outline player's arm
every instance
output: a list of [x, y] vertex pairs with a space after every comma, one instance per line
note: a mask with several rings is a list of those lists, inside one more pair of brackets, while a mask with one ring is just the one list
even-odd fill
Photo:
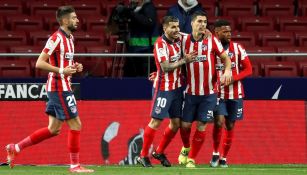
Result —
[[242, 67], [241, 68], [239, 74], [238, 74], [234, 76], [233, 77], [233, 81], [238, 81], [244, 79], [246, 77], [251, 75], [252, 73], [252, 66], [244, 48], [241, 48], [243, 47], [239, 45], [238, 47], [240, 52], [240, 53], [239, 57], [240, 61]]
[[62, 73], [60, 74], [70, 75], [74, 73], [76, 73], [76, 68], [71, 67], [73, 66], [68, 66], [63, 69], [62, 69], [58, 67], [53, 66], [47, 62], [49, 58], [49, 55], [47, 53], [43, 52], [42, 52], [39, 57], [36, 63], [36, 68], [44, 70], [49, 72]]
[[56, 67], [49, 64], [48, 60], [50, 55], [52, 55], [59, 46], [60, 40], [60, 38], [55, 35], [52, 35], [48, 40], [36, 63], [36, 68], [44, 70], [49, 72], [53, 72], [68, 75], [72, 75], [70, 74], [76, 73], [76, 68], [71, 67], [73, 66], [68, 66], [64, 68]]
[[193, 61], [197, 55], [197, 53], [195, 52], [191, 52], [193, 53], [186, 54], [182, 57], [184, 58], [179, 60], [179, 61], [172, 63], [171, 63], [167, 60], [164, 61], [160, 63], [161, 67], [163, 71], [164, 72], [168, 72], [173, 70], [187, 63], [189, 63]]
[[226, 86], [230, 84], [232, 80], [231, 71], [231, 61], [229, 57], [226, 53], [221, 43], [217, 38], [213, 36], [213, 48], [219, 57], [220, 57], [224, 64], [224, 72], [221, 78], [221, 84], [226, 85]]

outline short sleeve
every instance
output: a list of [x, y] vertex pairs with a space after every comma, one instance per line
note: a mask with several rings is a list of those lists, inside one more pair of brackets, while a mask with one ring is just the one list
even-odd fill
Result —
[[155, 50], [157, 57], [157, 58], [160, 63], [164, 61], [168, 60], [167, 48], [166, 44], [161, 41], [157, 42], [156, 42], [155, 46]]
[[60, 42], [60, 38], [58, 36], [54, 35], [50, 37], [47, 42], [43, 50], [43, 52], [49, 55], [53, 54], [53, 53], [56, 49], [58, 46]]
[[213, 46], [213, 50], [215, 51], [218, 56], [220, 56], [224, 51], [223, 47], [220, 41], [221, 40], [219, 40], [215, 37], [213, 35], [212, 42]]

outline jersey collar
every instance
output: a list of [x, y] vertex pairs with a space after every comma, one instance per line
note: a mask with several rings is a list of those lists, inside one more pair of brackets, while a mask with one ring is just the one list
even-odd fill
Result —
[[70, 38], [70, 34], [69, 36], [65, 31], [60, 28], [57, 30], [62, 33], [66, 38]]

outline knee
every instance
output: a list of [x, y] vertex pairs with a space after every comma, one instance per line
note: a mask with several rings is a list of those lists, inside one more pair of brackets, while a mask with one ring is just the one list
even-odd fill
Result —
[[78, 123], [70, 127], [71, 131], [72, 130], [80, 131], [82, 128], [82, 124], [80, 123]]
[[198, 123], [197, 121], [197, 130], [200, 131], [205, 131], [207, 124], [208, 123], [204, 122], [199, 121]]
[[177, 120], [171, 120], [169, 127], [170, 125], [170, 127], [173, 131], [177, 131], [180, 127], [180, 120], [179, 119]]
[[226, 124], [226, 129], [228, 130], [232, 130], [233, 129], [235, 125], [235, 121], [226, 121], [225, 126]]
[[156, 119], [152, 118], [148, 125], [150, 127], [154, 129], [158, 129], [161, 123], [161, 120]]
[[192, 127], [192, 123], [185, 122], [181, 122], [181, 126], [179, 126], [183, 129], [190, 129]]
[[215, 124], [214, 122], [215, 127], [220, 128], [224, 127], [223, 126], [223, 122], [221, 121], [215, 121]]
[[61, 130], [61, 128], [48, 128], [51, 134], [54, 135], [59, 135]]

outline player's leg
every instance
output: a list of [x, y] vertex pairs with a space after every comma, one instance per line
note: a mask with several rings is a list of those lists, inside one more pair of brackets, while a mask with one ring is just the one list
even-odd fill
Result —
[[171, 103], [170, 110], [169, 108], [170, 121], [169, 125], [165, 128], [162, 139], [159, 144], [156, 150], [156, 151], [153, 152], [152, 156], [160, 161], [163, 166], [170, 167], [171, 165], [169, 161], [166, 157], [164, 153], [164, 151], [171, 141], [175, 136], [180, 126], [180, 119], [182, 115], [182, 110], [183, 98], [182, 89], [180, 88], [171, 92], [173, 101]]
[[206, 131], [205, 131], [207, 124], [206, 122], [201, 121], [197, 121], [197, 127], [192, 139], [190, 152], [189, 152], [187, 160], [187, 164], [186, 167], [189, 168], [194, 168], [195, 166], [195, 159], [199, 152], [205, 140]]
[[67, 145], [70, 156], [70, 167], [69, 171], [75, 173], [90, 173], [94, 172], [94, 170], [85, 168], [81, 166], [80, 165], [79, 155], [80, 151], [80, 137], [81, 127], [82, 129], [81, 121], [79, 116], [66, 120], [66, 122], [70, 129], [68, 133], [68, 145]]
[[212, 136], [213, 140], [213, 150], [212, 157], [210, 161], [210, 166], [213, 167], [217, 167], [220, 157], [219, 149], [222, 135], [223, 130], [224, 120], [225, 120], [223, 115], [216, 115], [214, 118], [214, 123]]
[[142, 148], [140, 155], [137, 159], [137, 160], [142, 166], [147, 167], [152, 167], [151, 163], [149, 159], [149, 150], [151, 145], [152, 145], [155, 134], [160, 125], [162, 121], [161, 119], [152, 118], [148, 125], [146, 127], [144, 131], [143, 139], [143, 143]]
[[143, 140], [143, 144], [142, 149], [140, 155], [137, 159], [137, 160], [142, 166], [147, 167], [152, 167], [151, 163], [149, 159], [149, 149], [152, 144], [156, 131], [159, 127], [164, 118], [169, 116], [169, 110], [171, 106], [173, 99], [172, 91], [154, 91], [153, 100], [152, 98], [153, 105], [151, 111], [151, 120], [144, 130]]
[[225, 114], [227, 117], [228, 113], [227, 112], [225, 100], [221, 99], [219, 99], [218, 102], [218, 104], [215, 111], [214, 112], [214, 123], [212, 136], [213, 140], [213, 150], [212, 157], [210, 161], [210, 166], [213, 167], [217, 167], [219, 162], [220, 156], [219, 149], [222, 135], [224, 123], [225, 121]]
[[166, 167], [170, 167], [171, 165], [170, 161], [169, 161], [164, 153], [164, 151], [171, 141], [175, 136], [179, 128], [180, 124], [180, 119], [178, 118], [174, 118], [170, 119], [170, 124], [165, 128], [162, 139], [159, 144], [157, 148], [152, 154], [153, 157], [161, 162], [162, 165]]
[[62, 121], [59, 120], [54, 117], [50, 116], [49, 117], [49, 126], [44, 128], [39, 129], [35, 131], [31, 134], [20, 141], [16, 144], [9, 144], [6, 146], [7, 154], [7, 159], [8, 163], [12, 169], [14, 166], [14, 160], [15, 156], [21, 152], [21, 150], [22, 150], [28, 147], [39, 143], [58, 134], [60, 130], [62, 125]]
[[184, 101], [183, 113], [181, 121], [180, 134], [183, 145], [183, 146], [181, 149], [178, 159], [179, 164], [186, 164], [187, 162], [188, 155], [190, 151], [190, 138], [192, 123], [194, 120], [194, 116], [196, 116], [196, 114], [197, 100], [195, 96], [186, 94]]
[[199, 152], [205, 140], [207, 122], [213, 120], [213, 112], [216, 107], [217, 98], [217, 94], [212, 94], [210, 95], [197, 97], [200, 99], [200, 102], [197, 109], [197, 128], [192, 140], [191, 149], [188, 156], [187, 163], [186, 167], [191, 168], [195, 167], [195, 159]]
[[14, 158], [19, 152], [25, 148], [39, 143], [44, 140], [59, 134], [62, 124], [62, 122], [60, 118], [56, 118], [57, 114], [55, 109], [56, 105], [56, 101], [58, 100], [58, 97], [56, 93], [49, 93], [48, 91], [48, 95], [49, 99], [46, 109], [46, 112], [49, 116], [49, 123], [48, 127], [42, 128], [35, 131], [31, 134], [20, 141], [16, 144], [9, 144], [6, 146], [7, 154], [7, 160], [11, 168], [15, 167], [14, 166]]
[[242, 99], [239, 99], [235, 100], [227, 100], [226, 106], [227, 106], [228, 115], [226, 116], [225, 117], [225, 124], [226, 128], [222, 145], [222, 151], [221, 158], [219, 163], [221, 167], [228, 167], [227, 162], [227, 156], [231, 147], [234, 136], [234, 132], [235, 122], [238, 120], [242, 120], [243, 118], [243, 101]]

